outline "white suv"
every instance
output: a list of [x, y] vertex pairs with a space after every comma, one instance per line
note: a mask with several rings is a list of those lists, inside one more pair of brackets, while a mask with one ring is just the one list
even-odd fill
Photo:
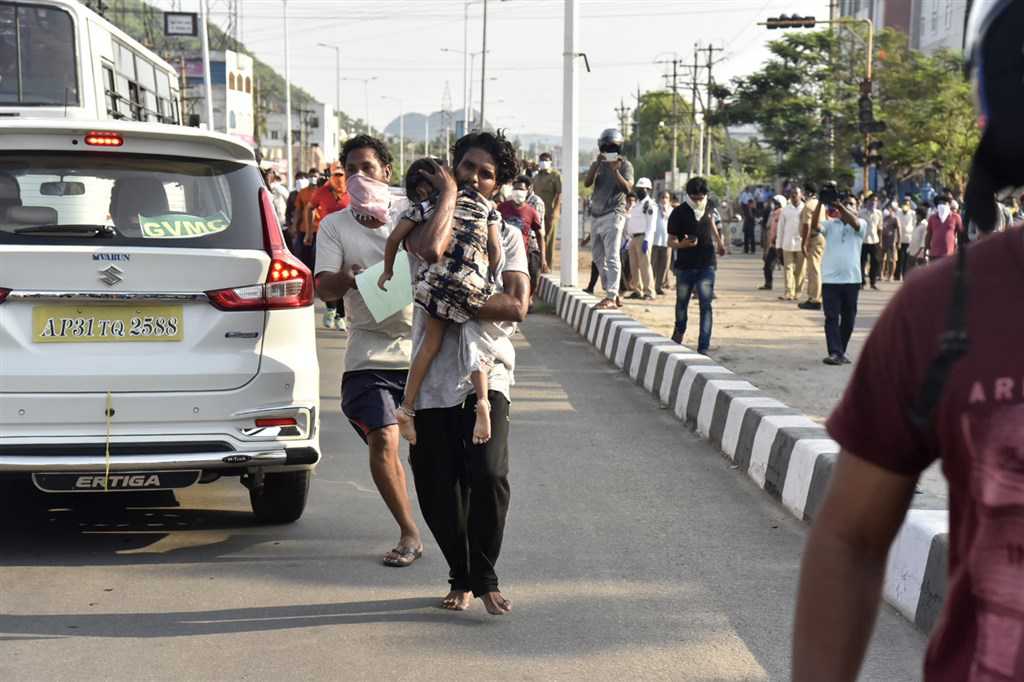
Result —
[[109, 122], [90, 124], [25, 120], [0, 125], [0, 478], [30, 477], [39, 490], [63, 493], [174, 489], [236, 475], [249, 489], [254, 514], [263, 522], [282, 523], [297, 520], [304, 511], [311, 473], [320, 458], [318, 426], [319, 388], [311, 273], [285, 248], [283, 236], [251, 149], [232, 138], [183, 127]]

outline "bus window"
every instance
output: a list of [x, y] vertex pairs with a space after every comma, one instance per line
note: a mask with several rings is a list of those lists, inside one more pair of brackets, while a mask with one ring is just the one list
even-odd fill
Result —
[[119, 111], [119, 103], [114, 72], [111, 66], [104, 64], [102, 68], [103, 74], [103, 84], [106, 104], [107, 114], [113, 118], [121, 118]]
[[17, 45], [16, 12], [14, 7], [0, 5], [0, 103], [14, 103], [18, 102]]
[[0, 2], [0, 104], [78, 106], [80, 102], [77, 77], [76, 46], [71, 16], [61, 9], [32, 5], [15, 5]]

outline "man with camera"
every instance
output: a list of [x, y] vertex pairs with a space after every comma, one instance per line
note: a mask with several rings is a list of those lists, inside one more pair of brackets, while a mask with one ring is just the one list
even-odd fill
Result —
[[592, 219], [593, 261], [601, 277], [606, 298], [595, 307], [603, 309], [621, 306], [621, 300], [618, 294], [621, 269], [620, 251], [626, 219], [626, 195], [633, 190], [634, 172], [631, 163], [620, 154], [624, 139], [618, 129], [605, 129], [599, 138], [598, 145], [601, 153], [589, 168], [584, 181], [586, 187], [594, 187], [590, 210]]
[[[857, 202], [855, 197], [845, 194], [841, 201], [835, 183], [827, 183], [822, 188], [818, 204], [811, 219], [810, 234], [821, 234], [824, 245], [820, 265], [825, 321], [825, 332], [828, 356], [822, 361], [828, 365], [850, 364], [851, 360], [847, 356], [847, 348], [855, 323], [861, 279], [860, 258], [864, 236], [867, 230], [866, 222], [857, 216]], [[822, 219], [823, 210], [828, 214]]]

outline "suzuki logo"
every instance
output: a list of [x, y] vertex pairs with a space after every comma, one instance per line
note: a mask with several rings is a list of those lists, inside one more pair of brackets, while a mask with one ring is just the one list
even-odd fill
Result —
[[124, 271], [114, 265], [111, 265], [99, 271], [99, 279], [109, 286], [113, 286], [121, 282], [124, 278]]

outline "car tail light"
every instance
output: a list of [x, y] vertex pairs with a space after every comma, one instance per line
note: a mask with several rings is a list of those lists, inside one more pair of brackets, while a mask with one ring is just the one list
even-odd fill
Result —
[[220, 310], [263, 310], [297, 308], [313, 305], [313, 280], [311, 271], [286, 248], [269, 193], [265, 188], [261, 188], [259, 194], [265, 246], [272, 259], [265, 283], [205, 292], [212, 304]]
[[0, 287], [0, 303], [3, 303], [6, 299], [11, 290], [9, 289]]
[[110, 147], [118, 147], [123, 146], [124, 140], [122, 136], [113, 132], [94, 131], [87, 133], [84, 139], [86, 144], [91, 146]]
[[260, 418], [255, 420], [255, 426], [264, 428], [269, 427], [297, 426], [297, 421], [293, 418]]

